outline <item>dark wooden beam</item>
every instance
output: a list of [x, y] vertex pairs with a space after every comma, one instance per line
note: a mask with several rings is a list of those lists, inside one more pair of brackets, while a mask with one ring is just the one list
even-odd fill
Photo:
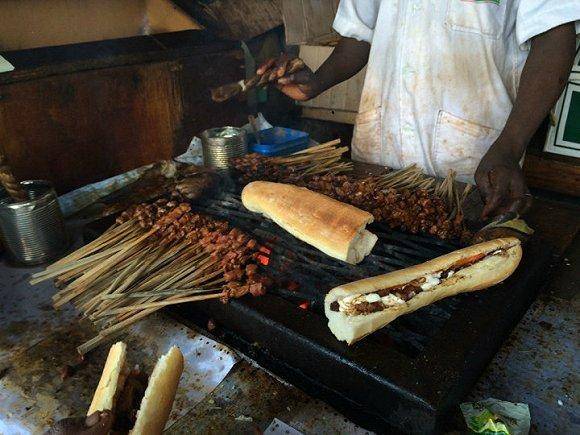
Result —
[[580, 196], [580, 166], [576, 160], [572, 158], [564, 158], [546, 153], [531, 153], [526, 156], [523, 169], [528, 183], [530, 187], [539, 188], [574, 196]]
[[214, 0], [210, 2], [203, 0], [172, 0], [172, 2], [207, 29], [223, 38], [231, 40], [247, 40], [253, 38], [277, 27], [283, 25], [281, 0]]
[[15, 70], [11, 72], [0, 74], [0, 85], [55, 75], [97, 69], [140, 64], [144, 63], [168, 61], [184, 57], [190, 57], [202, 54], [224, 52], [239, 49], [240, 45], [236, 42], [220, 40], [208, 32], [199, 30], [190, 30], [185, 31], [92, 42], [5, 52], [1, 54], [15, 66]]

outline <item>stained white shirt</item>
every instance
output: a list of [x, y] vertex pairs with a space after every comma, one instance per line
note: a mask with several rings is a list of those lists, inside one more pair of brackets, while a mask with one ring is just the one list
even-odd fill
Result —
[[370, 42], [371, 47], [365, 80], [353, 138], [353, 159], [398, 168], [416, 163], [428, 174], [443, 176], [452, 168], [460, 179], [471, 182], [480, 160], [501, 132], [510, 113], [518, 90], [520, 76], [529, 52], [529, 40], [535, 36], [559, 25], [576, 21], [577, 34], [580, 29], [580, 0], [341, 0], [333, 26], [342, 36]]

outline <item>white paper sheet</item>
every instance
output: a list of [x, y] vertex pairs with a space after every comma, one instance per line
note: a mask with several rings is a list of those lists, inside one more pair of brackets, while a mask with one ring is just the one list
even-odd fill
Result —
[[293, 428], [277, 418], [274, 418], [270, 425], [264, 430], [264, 435], [302, 435], [302, 433]]
[[238, 360], [236, 354], [227, 347], [162, 315], [154, 315], [137, 324], [131, 332], [131, 338], [127, 341], [129, 348], [133, 342], [137, 344], [151, 342], [154, 333], [155, 346], [142, 349], [154, 361], [161, 355], [165, 353], [174, 345], [179, 347], [184, 356], [185, 362], [184, 371], [181, 379], [171, 415], [167, 424], [166, 429], [187, 413], [220, 383]]
[[[221, 382], [238, 360], [236, 354], [226, 347], [197, 332], [190, 329], [162, 314], [156, 314], [135, 325], [121, 340], [127, 343], [127, 357], [130, 364], [136, 362], [134, 356], [138, 351], [141, 356], [139, 360], [141, 369], [148, 373], [152, 371], [153, 366], [159, 357], [168, 351], [171, 346], [178, 346], [184, 355], [184, 371], [181, 378], [171, 414], [167, 423], [166, 430], [186, 414]], [[21, 386], [9, 373], [0, 380], [0, 434], [21, 434], [42, 433], [49, 428], [47, 422], [52, 419], [56, 421], [66, 417], [82, 415], [90, 403], [86, 403], [85, 409], [71, 409], [60, 402], [58, 383], [54, 384], [54, 388], [50, 388], [40, 380], [36, 394], [29, 395], [30, 386]], [[78, 380], [78, 376], [91, 376], [81, 371], [75, 378], [79, 385], [92, 380]], [[40, 373], [38, 378], [44, 378], [45, 373]], [[94, 383], [99, 380], [95, 376]]]
[[[48, 342], [54, 342], [54, 337], [67, 337], [70, 341], [65, 358], [74, 358], [74, 348], [81, 343], [79, 337], [70, 337], [68, 333], [78, 326], [78, 314], [70, 304], [58, 311], [53, 309], [51, 298], [56, 290], [50, 281], [34, 286], [28, 284], [29, 276], [42, 268], [16, 268], [0, 263], [0, 434], [18, 434], [43, 433], [48, 427], [50, 421], [83, 414], [90, 403], [90, 397], [80, 398], [80, 392], [92, 391], [98, 381], [98, 375], [94, 369], [100, 370], [100, 364], [104, 364], [108, 344], [104, 344], [100, 357], [94, 357], [93, 370], [81, 369], [70, 380], [61, 381], [59, 371], [63, 366], [51, 364], [54, 352], [63, 351], [58, 342], [52, 348], [42, 350]], [[185, 359], [185, 365], [168, 427], [189, 411], [222, 381], [238, 359], [235, 353], [226, 347], [179, 323], [162, 313], [157, 313], [134, 325], [127, 334], [120, 338], [128, 344], [128, 363], [142, 362], [142, 368], [149, 374], [157, 359], [173, 345], [180, 347]], [[22, 377], [23, 370], [32, 375]], [[79, 396], [76, 400], [70, 399], [71, 395]]]
[[64, 216], [67, 217], [84, 208], [94, 203], [103, 197], [139, 179], [144, 172], [152, 167], [153, 164], [140, 167], [119, 175], [97, 182], [84, 186], [62, 195], [58, 199], [60, 208]]

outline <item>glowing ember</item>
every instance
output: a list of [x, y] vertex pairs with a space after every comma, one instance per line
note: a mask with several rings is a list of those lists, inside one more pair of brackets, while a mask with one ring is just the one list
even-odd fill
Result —
[[256, 258], [261, 265], [266, 266], [268, 265], [270, 261], [269, 257], [268, 257], [264, 255], [257, 255]]

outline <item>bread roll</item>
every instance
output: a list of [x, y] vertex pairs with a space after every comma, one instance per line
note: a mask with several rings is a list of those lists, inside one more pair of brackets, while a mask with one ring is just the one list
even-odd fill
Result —
[[184, 362], [183, 355], [177, 347], [173, 346], [166, 354], [159, 359], [150, 377], [149, 382], [140, 406], [135, 424], [130, 435], [152, 435], [161, 434], [169, 417], [179, 382], [184, 366]]
[[87, 414], [90, 415], [97, 411], [113, 410], [114, 408], [117, 392], [122, 390], [125, 378], [127, 374], [126, 362], [126, 344], [122, 342], [117, 342], [110, 348], [106, 362], [100, 379]]
[[[418, 265], [386, 274], [354, 282], [334, 288], [325, 296], [325, 313], [329, 321], [328, 325], [334, 335], [339, 339], [351, 344], [388, 324], [400, 316], [411, 312], [444, 298], [464, 292], [480, 290], [494, 285], [504, 280], [512, 274], [521, 260], [522, 252], [520, 241], [515, 238], [503, 238], [482, 243], [459, 250]], [[432, 276], [436, 284], [427, 290], [422, 290], [406, 301], [399, 300], [392, 306], [367, 314], [350, 315], [344, 312], [332, 309], [332, 304], [357, 295], [371, 295], [382, 290], [403, 285], [415, 280]], [[470, 265], [459, 269], [447, 278], [436, 277], [441, 272], [449, 270], [463, 261], [480, 257], [484, 257]]]
[[373, 221], [373, 215], [347, 204], [342, 203], [324, 195], [296, 186], [278, 183], [257, 181], [248, 184], [242, 191], [242, 202], [248, 210], [259, 213], [271, 219], [284, 229], [299, 239], [313, 246], [331, 257], [353, 264], [359, 263], [370, 253], [378, 237], [367, 230], [365, 226]]
[[[184, 366], [184, 359], [180, 350], [174, 346], [158, 360], [150, 377], [138, 410], [137, 411], [135, 423], [129, 433], [133, 435], [157, 435], [162, 433], [171, 411], [179, 382]], [[87, 414], [90, 415], [97, 411], [110, 410], [117, 417], [127, 412], [118, 402], [132, 396], [123, 396], [128, 393], [123, 390], [127, 377], [134, 375], [129, 372], [126, 362], [126, 345], [122, 341], [111, 346], [100, 380]]]

